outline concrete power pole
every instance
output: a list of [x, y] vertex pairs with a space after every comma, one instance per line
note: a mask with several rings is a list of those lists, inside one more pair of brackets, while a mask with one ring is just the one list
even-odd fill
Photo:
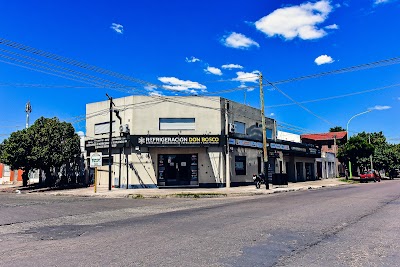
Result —
[[263, 154], [264, 170], [266, 189], [269, 189], [269, 185], [268, 168], [268, 158], [267, 149], [266, 130], [266, 125], [264, 107], [264, 95], [262, 83], [263, 77], [261, 71], [259, 74], [260, 99], [261, 108], [262, 126], [263, 146]]
[[30, 127], [29, 126], [29, 118], [30, 114], [32, 111], [31, 104], [30, 106], [30, 102], [29, 100], [26, 104], [25, 108], [26, 116], [26, 128]]
[[[373, 164], [372, 153], [370, 156], [370, 168], [372, 171], [373, 167]], [[371, 144], [371, 137], [370, 139], [371, 134], [369, 134], [368, 138], [369, 136], [369, 144]]]
[[113, 98], [106, 94], [110, 102], [109, 109], [110, 114], [109, 129], [109, 161], [108, 163], [109, 175], [108, 179], [109, 178], [108, 190], [111, 191], [112, 185], [112, 144], [112, 125], [113, 115], [112, 117], [113, 111], [113, 107], [114, 103], [113, 102]]

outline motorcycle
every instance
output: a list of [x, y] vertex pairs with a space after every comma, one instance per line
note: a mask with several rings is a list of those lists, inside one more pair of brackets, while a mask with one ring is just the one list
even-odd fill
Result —
[[262, 186], [260, 185], [264, 182], [264, 178], [263, 180], [260, 174], [260, 176], [255, 174], [254, 173], [253, 177], [252, 177], [256, 187], [258, 189]]

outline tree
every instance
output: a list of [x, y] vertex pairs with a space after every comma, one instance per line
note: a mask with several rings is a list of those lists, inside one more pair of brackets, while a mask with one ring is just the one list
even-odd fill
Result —
[[73, 162], [80, 154], [80, 140], [73, 127], [70, 123], [61, 122], [56, 118], [52, 118], [52, 119], [41, 117], [30, 127], [34, 136], [35, 144], [32, 150], [32, 154], [37, 164], [37, 167], [45, 171], [47, 184], [55, 185], [54, 175], [52, 175], [52, 171], [58, 171], [61, 166]]
[[336, 132], [347, 131], [345, 129], [340, 126], [336, 126], [331, 128], [330, 127], [329, 132]]
[[44, 171], [46, 175], [46, 182], [50, 185], [54, 185], [56, 181], [51, 171], [59, 171], [60, 167], [64, 165], [68, 165], [76, 160], [80, 155], [80, 140], [73, 127], [70, 123], [61, 122], [56, 118], [48, 118], [40, 117], [30, 128], [12, 133], [9, 139], [4, 140], [2, 146], [1, 159], [13, 169], [23, 169], [26, 181], [29, 170], [34, 169], [40, 169]]
[[361, 160], [360, 162], [360, 159], [369, 157], [373, 152], [374, 151], [374, 147], [370, 144], [363, 138], [357, 135], [352, 137], [351, 137], [348, 142], [339, 147], [338, 153], [338, 157], [339, 161], [343, 162], [347, 162], [349, 161], [354, 165], [352, 166], [356, 166], [364, 168], [365, 166]]
[[[352, 138], [357, 138], [359, 144], [350, 148], [350, 144], [347, 146], [341, 146], [339, 149], [339, 159], [343, 162], [342, 160], [347, 161], [351, 158], [351, 162], [356, 164], [363, 169], [370, 169], [370, 155], [372, 155], [373, 168], [377, 170], [385, 170], [389, 175], [394, 172], [394, 170], [400, 168], [400, 145], [389, 144], [386, 139], [386, 138], [382, 132], [378, 132], [370, 133], [362, 132], [351, 138], [352, 142], [353, 142]], [[371, 145], [373, 149], [372, 154], [364, 153], [362, 148], [361, 143], [366, 143]]]

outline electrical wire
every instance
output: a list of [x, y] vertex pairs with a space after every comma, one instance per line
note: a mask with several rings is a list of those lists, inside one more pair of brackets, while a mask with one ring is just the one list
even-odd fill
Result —
[[[346, 94], [328, 97], [310, 100], [302, 101], [298, 102], [302, 104], [324, 101], [341, 98], [357, 95], [373, 92], [387, 89], [400, 86], [400, 83], [396, 84], [394, 84], [382, 87], [375, 88], [367, 90], [350, 93]], [[271, 108], [288, 106], [295, 105], [295, 103], [288, 103], [286, 104], [279, 104], [275, 105], [265, 106], [265, 108]]]
[[327, 124], [334, 125], [334, 124], [320, 116], [313, 112], [297, 101], [295, 100], [287, 94], [280, 89], [274, 84], [273, 84], [266, 79], [264, 77], [263, 81], [264, 80], [269, 84], [276, 90], [289, 99], [297, 105], [309, 113], [323, 121], [327, 123]]

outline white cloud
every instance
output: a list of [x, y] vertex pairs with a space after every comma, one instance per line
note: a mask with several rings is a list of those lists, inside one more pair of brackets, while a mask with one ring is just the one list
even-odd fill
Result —
[[85, 136], [85, 133], [83, 131], [80, 131], [76, 132], [77, 135], [81, 137], [81, 136]]
[[222, 65], [221, 68], [226, 69], [230, 69], [228, 70], [233, 69], [243, 69], [243, 66], [236, 64], [224, 64], [226, 65]]
[[333, 25], [329, 25], [324, 28], [326, 29], [339, 29], [339, 26], [336, 24], [331, 24]]
[[259, 76], [259, 71], [255, 70], [257, 71], [250, 72], [252, 73], [246, 72], [241, 72], [243, 71], [236, 72], [237, 76], [238, 77], [231, 79], [234, 81], [239, 81], [243, 83], [248, 82], [254, 82], [252, 83], [258, 82]]
[[243, 49], [250, 48], [248, 47], [254, 46], [259, 47], [259, 45], [258, 43], [242, 34], [234, 32], [228, 36], [224, 36], [221, 41], [225, 46], [234, 48]]
[[221, 76], [222, 74], [221, 70], [219, 68], [213, 67], [208, 66], [207, 69], [205, 69], [203, 70], [207, 73]]
[[391, 108], [391, 106], [385, 106], [377, 105], [371, 108], [368, 109], [370, 110], [386, 110]]
[[321, 28], [317, 26], [325, 21], [332, 10], [332, 7], [329, 0], [322, 0], [314, 3], [309, 2], [293, 6], [280, 8], [265, 16], [256, 22], [255, 23], [256, 28], [270, 37], [276, 36], [281, 36], [287, 40], [293, 39], [297, 37], [304, 40], [318, 39], [324, 37], [327, 33]]
[[374, 4], [379, 5], [377, 4], [387, 3], [390, 1], [388, 0], [375, 0]]
[[112, 23], [111, 27], [110, 28], [114, 30], [116, 32], [120, 34], [123, 34], [123, 25], [115, 23]]
[[162, 87], [168, 90], [178, 91], [195, 92], [197, 91], [192, 90], [188, 90], [191, 89], [198, 89], [202, 91], [206, 91], [206, 86], [203, 85], [197, 82], [195, 82], [188, 80], [184, 81], [174, 77], [160, 77], [157, 79], [166, 84]]
[[398, 100], [400, 100], [400, 97], [398, 97]]
[[275, 113], [270, 113], [269, 116], [271, 117], [275, 116]]
[[199, 61], [201, 60], [193, 56], [189, 57], [191, 58], [186, 57], [185, 61], [188, 63], [194, 63]]
[[156, 90], [157, 87], [155, 86], [149, 85], [144, 87], [148, 92], [149, 90], [149, 95], [152, 96], [162, 96], [162, 92]]
[[243, 81], [239, 87], [238, 85], [238, 88], [242, 88], [246, 90], [247, 92], [251, 92], [251, 91], [255, 90], [255, 86], [247, 86]]
[[327, 64], [333, 63], [334, 61], [331, 56], [326, 55], [322, 55], [318, 57], [313, 61], [318, 65]]

